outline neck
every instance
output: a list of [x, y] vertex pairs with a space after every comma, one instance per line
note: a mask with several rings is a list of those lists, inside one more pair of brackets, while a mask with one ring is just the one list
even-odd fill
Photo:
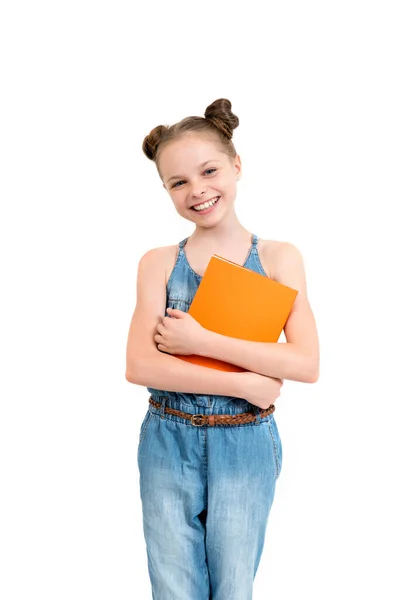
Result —
[[195, 231], [190, 237], [192, 244], [203, 244], [215, 246], [233, 245], [248, 242], [251, 237], [251, 233], [242, 226], [236, 214], [233, 210], [229, 215], [227, 214], [223, 220], [213, 227], [209, 227], [207, 228], [197, 225]]

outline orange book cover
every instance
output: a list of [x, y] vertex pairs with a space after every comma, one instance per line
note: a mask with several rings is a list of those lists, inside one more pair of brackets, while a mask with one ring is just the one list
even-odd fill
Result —
[[[251, 341], [270, 342], [277, 342], [289, 316], [298, 291], [217, 255], [212, 255], [188, 312], [192, 317], [208, 330], [227, 336]], [[174, 355], [185, 361], [221, 370], [238, 372], [245, 371], [241, 367], [211, 358], [195, 355]]]

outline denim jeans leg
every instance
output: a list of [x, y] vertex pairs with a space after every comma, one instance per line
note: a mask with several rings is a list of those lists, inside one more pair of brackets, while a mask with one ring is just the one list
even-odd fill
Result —
[[148, 425], [138, 449], [138, 463], [140, 475], [140, 492], [142, 503], [143, 527], [148, 559], [148, 567], [152, 588], [153, 600], [210, 600], [208, 571], [205, 550], [205, 525], [203, 517], [206, 500], [204, 442], [204, 430], [169, 419], [167, 414], [163, 419], [156, 413]]
[[212, 600], [251, 600], [254, 580], [263, 550], [267, 523], [274, 497], [277, 471], [273, 441], [270, 436], [268, 419], [258, 424], [244, 426], [208, 429], [208, 510], [206, 526], [206, 547], [211, 589]]
[[[282, 459], [282, 447], [273, 414], [260, 420], [259, 411], [254, 411], [258, 418], [250, 424], [195, 427], [188, 421], [164, 412], [165, 402], [160, 409], [150, 408], [142, 424], [138, 452], [143, 522], [153, 600], [251, 600], [254, 580], [263, 550], [267, 524], [274, 497], [276, 480], [279, 475]], [[246, 406], [215, 402], [214, 406], [207, 406], [208, 400], [203, 398], [198, 406], [175, 402], [172, 407], [185, 412], [198, 413], [235, 414], [245, 411]]]

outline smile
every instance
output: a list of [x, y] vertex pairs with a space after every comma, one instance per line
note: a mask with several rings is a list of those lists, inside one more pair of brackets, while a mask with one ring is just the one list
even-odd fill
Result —
[[218, 196], [206, 202], [195, 205], [190, 208], [194, 210], [197, 212], [205, 212], [212, 208], [218, 202], [220, 198], [220, 196]]

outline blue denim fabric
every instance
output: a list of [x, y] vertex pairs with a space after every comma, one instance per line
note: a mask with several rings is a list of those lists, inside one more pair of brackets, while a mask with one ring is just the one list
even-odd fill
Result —
[[[260, 418], [260, 409], [244, 399], [224, 396], [176, 393], [148, 388], [153, 398], [162, 405], [159, 409], [150, 404], [141, 425], [137, 457], [139, 471], [144, 533], [153, 600], [251, 600], [254, 580], [262, 553], [268, 519], [282, 465], [282, 445], [274, 414]], [[167, 286], [167, 305], [187, 312], [201, 279], [189, 266], [184, 250], [186, 239], [181, 242], [176, 263]], [[165, 412], [167, 406], [191, 414], [235, 414], [251, 411], [257, 416], [253, 423], [237, 425], [195, 426], [185, 419]], [[257, 252], [257, 237], [253, 236], [252, 246], [244, 266], [264, 274]]]
[[[186, 238], [179, 243], [179, 251], [175, 265], [167, 284], [167, 297], [166, 308], [176, 308], [187, 313], [200, 283], [202, 277], [193, 271], [187, 259], [184, 247], [188, 238]], [[253, 234], [252, 239], [252, 244], [245, 262], [243, 266], [265, 276], [267, 276], [262, 266], [257, 249], [258, 237]], [[172, 400], [190, 401], [195, 403], [197, 396], [195, 394], [179, 393], [158, 390], [149, 387], [148, 390], [154, 399], [160, 403], [160, 396], [166, 396]], [[213, 396], [213, 398], [226, 402], [227, 399], [232, 399], [225, 396]], [[167, 311], [164, 316], [168, 316]]]

